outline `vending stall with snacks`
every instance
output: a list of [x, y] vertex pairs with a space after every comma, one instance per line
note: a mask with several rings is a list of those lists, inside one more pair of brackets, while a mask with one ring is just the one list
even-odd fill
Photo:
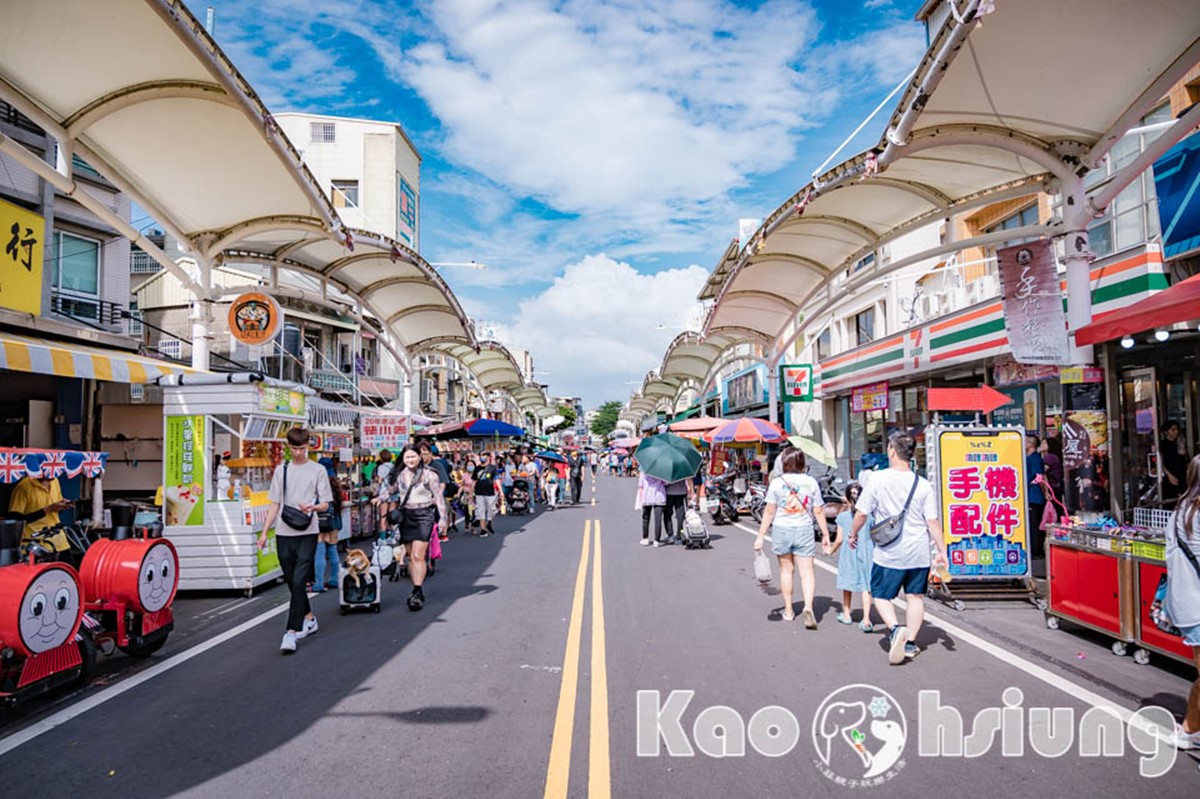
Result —
[[164, 417], [164, 468], [162, 490], [165, 535], [179, 552], [179, 590], [232, 589], [251, 594], [255, 587], [281, 576], [273, 529], [267, 531], [267, 546], [260, 550], [257, 545], [269, 503], [266, 495], [275, 467], [285, 459], [285, 436], [291, 428], [308, 424], [307, 403], [313, 393], [310, 388], [249, 373], [174, 376], [163, 379]]

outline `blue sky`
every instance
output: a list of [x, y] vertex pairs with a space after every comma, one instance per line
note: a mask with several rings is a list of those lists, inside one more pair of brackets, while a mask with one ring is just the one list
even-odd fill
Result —
[[[587, 405], [627, 397], [632, 384], [658, 365], [667, 344], [697, 312], [695, 294], [737, 231], [738, 218], [762, 218], [788, 198], [915, 65], [924, 51], [925, 30], [912, 20], [917, 0], [770, 0], [758, 4], [713, 0], [513, 0], [439, 0], [432, 2], [309, 0], [192, 0], [193, 11], [202, 18], [207, 4], [216, 8], [216, 38], [274, 112], [301, 111], [399, 122], [423, 155], [421, 182], [421, 253], [430, 262], [480, 261], [487, 270], [444, 268], [443, 273], [471, 317], [489, 322], [502, 342], [530, 350], [552, 394], [583, 396]], [[873, 145], [891, 106], [840, 157]]]

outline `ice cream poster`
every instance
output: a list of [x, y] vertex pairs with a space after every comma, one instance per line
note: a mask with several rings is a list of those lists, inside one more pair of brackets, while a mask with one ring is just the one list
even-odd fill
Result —
[[167, 526], [196, 526], [204, 524], [204, 493], [206, 453], [204, 429], [206, 417], [200, 416], [167, 416], [166, 422], [164, 501], [165, 521]]

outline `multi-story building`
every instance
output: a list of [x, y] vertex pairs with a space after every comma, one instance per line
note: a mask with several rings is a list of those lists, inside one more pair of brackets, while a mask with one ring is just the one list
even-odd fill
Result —
[[274, 118], [303, 156], [305, 163], [332, 200], [344, 222], [351, 227], [372, 231], [392, 238], [419, 252], [420, 248], [419, 190], [421, 157], [399, 124], [301, 113], [280, 113]]

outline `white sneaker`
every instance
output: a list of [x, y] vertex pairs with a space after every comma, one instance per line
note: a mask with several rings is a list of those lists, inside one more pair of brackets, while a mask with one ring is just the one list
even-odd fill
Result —
[[903, 662], [906, 656], [905, 647], [907, 643], [907, 630], [905, 626], [897, 626], [890, 636], [889, 657], [889, 663], [892, 665], [898, 665]]
[[306, 637], [317, 632], [319, 628], [317, 620], [314, 615], [313, 617], [304, 619], [301, 631], [295, 634], [297, 639], [305, 638]]
[[641, 547], [642, 546], [649, 546], [651, 541], [647, 538], [643, 538], [640, 542]]
[[280, 647], [280, 651], [285, 654], [290, 654], [295, 653], [297, 646], [297, 634], [293, 632], [289, 631], [284, 634]]
[[653, 547], [656, 548], [660, 548], [661, 546], [661, 542], [657, 540], [653, 542]]
[[1200, 731], [1192, 733], [1185, 732], [1182, 725], [1177, 725], [1175, 731], [1173, 738], [1173, 742], [1177, 749], [1184, 750], [1189, 750], [1200, 749]]

